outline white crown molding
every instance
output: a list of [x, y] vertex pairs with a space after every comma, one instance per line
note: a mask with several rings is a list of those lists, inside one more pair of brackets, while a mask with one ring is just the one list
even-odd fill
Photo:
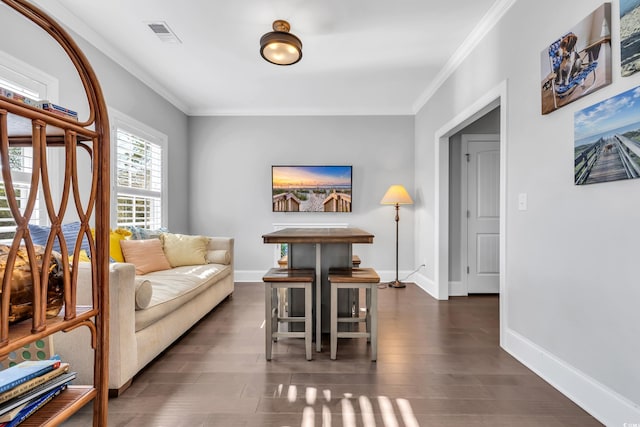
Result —
[[187, 112], [188, 116], [413, 116], [415, 115], [411, 109], [407, 108], [398, 108], [394, 109], [364, 109], [342, 110], [300, 110], [302, 109], [277, 111], [269, 110], [240, 110], [236, 111], [228, 110], [206, 109], [192, 109]]
[[436, 76], [432, 82], [416, 101], [413, 106], [412, 113], [417, 114], [420, 110], [461, 64], [489, 32], [500, 20], [508, 10], [517, 0], [497, 0], [459, 47]]
[[110, 44], [101, 36], [88, 26], [70, 11], [56, 0], [32, 0], [36, 5], [56, 19], [61, 24], [76, 33], [108, 57], [114, 61], [166, 100], [184, 113], [188, 115], [188, 107], [184, 102], [168, 91], [152, 77], [138, 66], [129, 58], [124, 55]]

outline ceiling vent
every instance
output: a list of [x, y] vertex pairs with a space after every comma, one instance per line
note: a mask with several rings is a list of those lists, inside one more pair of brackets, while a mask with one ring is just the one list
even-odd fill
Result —
[[157, 21], [153, 22], [146, 22], [147, 26], [156, 34], [161, 41], [168, 43], [182, 43], [180, 39], [176, 35], [169, 27], [166, 22], [162, 21]]

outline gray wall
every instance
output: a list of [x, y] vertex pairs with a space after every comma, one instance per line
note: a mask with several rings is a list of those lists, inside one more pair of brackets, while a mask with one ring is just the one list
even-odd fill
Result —
[[[184, 208], [189, 205], [187, 156], [188, 139], [187, 116], [134, 77], [120, 66], [77, 35], [72, 34], [94, 69], [104, 93], [107, 105], [167, 135], [169, 148], [169, 220], [168, 225], [170, 230], [177, 232], [189, 232], [188, 217], [184, 212]], [[0, 5], [0, 49], [17, 58], [57, 78], [60, 85], [60, 104], [79, 112], [80, 118], [86, 117], [88, 112], [86, 97], [74, 67], [60, 48], [47, 34], [4, 5]]]
[[[433, 242], [437, 237], [435, 172], [439, 147], [434, 136], [473, 105], [504, 83], [507, 91], [501, 106], [506, 128], [506, 245], [502, 249], [506, 263], [502, 272], [504, 288], [501, 298], [501, 345], [609, 426], [640, 421], [640, 370], [637, 357], [640, 352], [640, 290], [636, 268], [640, 231], [636, 225], [640, 204], [640, 179], [576, 187], [573, 182], [573, 118], [576, 111], [637, 86], [640, 82], [640, 72], [628, 78], [620, 78], [617, 1], [613, 3], [613, 83], [548, 115], [540, 114], [540, 51], [603, 3], [595, 0], [560, 2], [542, 0], [537, 2], [516, 1], [499, 22], [429, 100], [416, 116], [416, 191], [422, 202], [416, 209], [416, 257], [434, 261], [436, 257]], [[519, 193], [528, 193], [528, 211], [517, 210]], [[432, 269], [425, 272], [426, 282], [437, 280]]]
[[[236, 242], [237, 263], [236, 268], [238, 280], [260, 280], [261, 276], [274, 262], [274, 246], [262, 244], [261, 235], [273, 231], [273, 223], [342, 222], [367, 230], [375, 235], [374, 245], [356, 245], [354, 252], [361, 257], [364, 265], [373, 266], [387, 275], [392, 271], [395, 276], [395, 215], [393, 207], [378, 204], [390, 184], [404, 184], [413, 195], [413, 144], [414, 126], [413, 117], [400, 116], [388, 117], [346, 117], [190, 117], [190, 149], [192, 202], [190, 212], [192, 233], [235, 236]], [[353, 213], [273, 213], [271, 205], [271, 168], [273, 164], [353, 165]], [[400, 255], [399, 268], [404, 271], [413, 269], [413, 206], [402, 206], [400, 213]]]
[[453, 282], [460, 281], [462, 268], [461, 263], [461, 196], [461, 178], [462, 156], [461, 152], [462, 134], [498, 134], [500, 130], [500, 110], [497, 108], [469, 125], [449, 138], [449, 282]]

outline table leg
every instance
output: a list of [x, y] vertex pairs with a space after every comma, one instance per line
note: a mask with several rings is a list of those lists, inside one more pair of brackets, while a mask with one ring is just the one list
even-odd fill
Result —
[[316, 277], [315, 281], [316, 291], [316, 320], [315, 318], [316, 326], [316, 352], [322, 352], [322, 324], [321, 320], [322, 304], [322, 281], [321, 258], [321, 244], [317, 242], [316, 247], [316, 260], [315, 265]]

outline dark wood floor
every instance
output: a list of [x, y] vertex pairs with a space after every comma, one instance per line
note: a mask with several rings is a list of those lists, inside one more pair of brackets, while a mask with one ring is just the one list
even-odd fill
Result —
[[[131, 388], [120, 397], [109, 401], [109, 426], [163, 426], [280, 427], [287, 426], [320, 427], [511, 426], [525, 427], [536, 426], [601, 426], [598, 422], [564, 396], [499, 348], [498, 296], [482, 296], [436, 301], [411, 283], [404, 289], [384, 288], [379, 293], [379, 346], [377, 363], [370, 362], [366, 339], [340, 339], [338, 346], [338, 360], [329, 360], [328, 336], [322, 353], [314, 353], [314, 361], [305, 361], [303, 339], [284, 339], [275, 344], [273, 361], [264, 360], [264, 290], [260, 283], [237, 283], [233, 298], [222, 303], [182, 338], [136, 377]], [[91, 424], [90, 412], [84, 409], [63, 425], [85, 427]]]

